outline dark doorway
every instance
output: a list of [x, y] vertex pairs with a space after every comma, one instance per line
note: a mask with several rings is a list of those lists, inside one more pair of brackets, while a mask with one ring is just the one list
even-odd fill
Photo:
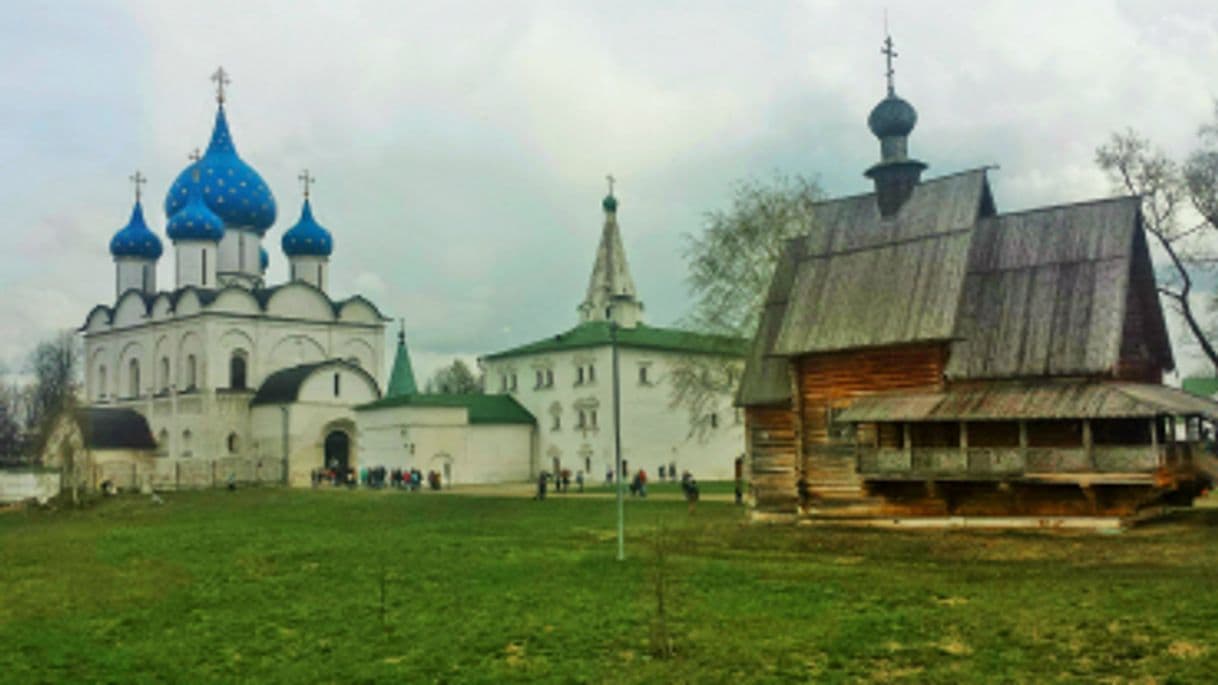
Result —
[[332, 431], [327, 435], [324, 443], [325, 465], [327, 469], [332, 469], [341, 474], [345, 474], [349, 466], [349, 436], [343, 431]]

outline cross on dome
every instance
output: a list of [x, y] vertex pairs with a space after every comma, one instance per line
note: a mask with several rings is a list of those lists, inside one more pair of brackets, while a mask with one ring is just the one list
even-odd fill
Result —
[[308, 169], [304, 169], [298, 177], [298, 179], [302, 182], [304, 198], [308, 199], [310, 196], [310, 188], [311, 184], [315, 183], [315, 178], [311, 176]]
[[209, 79], [217, 84], [217, 102], [223, 106], [225, 99], [224, 87], [231, 82], [227, 73], [221, 65], [213, 74]]
[[884, 42], [884, 46], [881, 50], [881, 54], [885, 55], [886, 61], [886, 74], [888, 95], [892, 95], [895, 93], [894, 84], [894, 74], [893, 61], [898, 55], [894, 48], [894, 44], [890, 35], [887, 34], [887, 17], [885, 17], [885, 27], [886, 37]]
[[141, 186], [147, 182], [146, 176], [145, 178], [138, 169], [129, 179], [133, 183], [135, 191], [135, 197], [136, 203], [139, 203], [141, 199]]
[[198, 162], [202, 157], [200, 149], [196, 147], [195, 149], [188, 154], [188, 158], [193, 162]]
[[616, 181], [615, 177], [611, 174], [606, 176], [608, 187], [609, 195], [612, 196], [614, 191], [614, 185]]

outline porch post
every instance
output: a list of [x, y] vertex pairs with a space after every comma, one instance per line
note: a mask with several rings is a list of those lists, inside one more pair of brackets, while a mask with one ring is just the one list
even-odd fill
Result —
[[1083, 419], [1082, 434], [1083, 447], [1085, 452], [1085, 457], [1087, 462], [1093, 471], [1098, 471], [1094, 455], [1093, 442], [1092, 425], [1090, 419]]

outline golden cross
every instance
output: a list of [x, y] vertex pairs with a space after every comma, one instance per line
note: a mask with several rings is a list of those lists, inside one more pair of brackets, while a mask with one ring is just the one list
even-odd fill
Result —
[[138, 204], [141, 198], [141, 185], [147, 182], [147, 178], [143, 176], [138, 169], [129, 179], [134, 184], [135, 190], [135, 199]]
[[315, 178], [311, 176], [308, 170], [305, 168], [297, 178], [302, 182], [304, 190], [304, 197], [308, 200], [310, 193], [310, 185], [315, 182]]
[[223, 104], [225, 100], [224, 90], [226, 85], [227, 85], [231, 82], [226, 71], [220, 66], [215, 73], [209, 79], [217, 83], [217, 101], [219, 104]]

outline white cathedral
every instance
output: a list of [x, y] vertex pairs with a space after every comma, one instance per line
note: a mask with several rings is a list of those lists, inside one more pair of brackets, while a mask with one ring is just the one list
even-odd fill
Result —
[[316, 469], [384, 466], [437, 471], [446, 483], [524, 481], [544, 470], [582, 471], [594, 478], [613, 462], [612, 337], [620, 350], [622, 447], [629, 470], [690, 469], [700, 478], [729, 478], [743, 446], [743, 426], [727, 392], [713, 399], [692, 427], [688, 410], [672, 405], [670, 379], [677, 360], [691, 355], [742, 358], [746, 342], [646, 325], [623, 249], [612, 188], [602, 204], [605, 220], [590, 282], [576, 329], [481, 358], [488, 394], [460, 396], [418, 393], [402, 331], [391, 377], [382, 376], [386, 316], [362, 295], [336, 300], [327, 293], [333, 237], [313, 216], [307, 171], [300, 217], [280, 238], [290, 273], [289, 282], [271, 285], [264, 280], [269, 256], [262, 243], [277, 218], [277, 204], [266, 182], [237, 153], [226, 116], [223, 69], [216, 72], [218, 108], [209, 144], [176, 178], [165, 197], [166, 234], [173, 245], [173, 288], [158, 289], [156, 274], [164, 246], [145, 220], [137, 171], [135, 204], [129, 221], [110, 241], [115, 268], [115, 301], [92, 308], [83, 326], [86, 404], [53, 431], [43, 462], [65, 466], [86, 453], [89, 473], [76, 479], [95, 487], [107, 481], [123, 487], [210, 487], [229, 481], [309, 484]]
[[[172, 288], [158, 289], [156, 267], [163, 254], [162, 242], [146, 223], [139, 190], [142, 177], [135, 175], [136, 199], [129, 223], [115, 234], [109, 246], [115, 265], [115, 302], [94, 307], [83, 324], [86, 399], [93, 414], [89, 429], [96, 433], [122, 415], [115, 410], [133, 410], [145, 418], [156, 444], [157, 480], [206, 480], [217, 475], [189, 473], [193, 457], [233, 456], [260, 468], [260, 463], [320, 466], [322, 451], [330, 451], [346, 460], [355, 431], [353, 407], [381, 397], [385, 318], [374, 304], [360, 295], [336, 301], [327, 292], [332, 236], [312, 215], [307, 172], [301, 218], [281, 236], [281, 246], [290, 266], [289, 282], [271, 285], [264, 280], [269, 256], [262, 242], [278, 216], [274, 195], [259, 174], [239, 156], [229, 130], [224, 101], [225, 74], [219, 70], [216, 120], [206, 152], [195, 156], [169, 188], [164, 204], [175, 276]], [[281, 472], [271, 480], [287, 479]]]

